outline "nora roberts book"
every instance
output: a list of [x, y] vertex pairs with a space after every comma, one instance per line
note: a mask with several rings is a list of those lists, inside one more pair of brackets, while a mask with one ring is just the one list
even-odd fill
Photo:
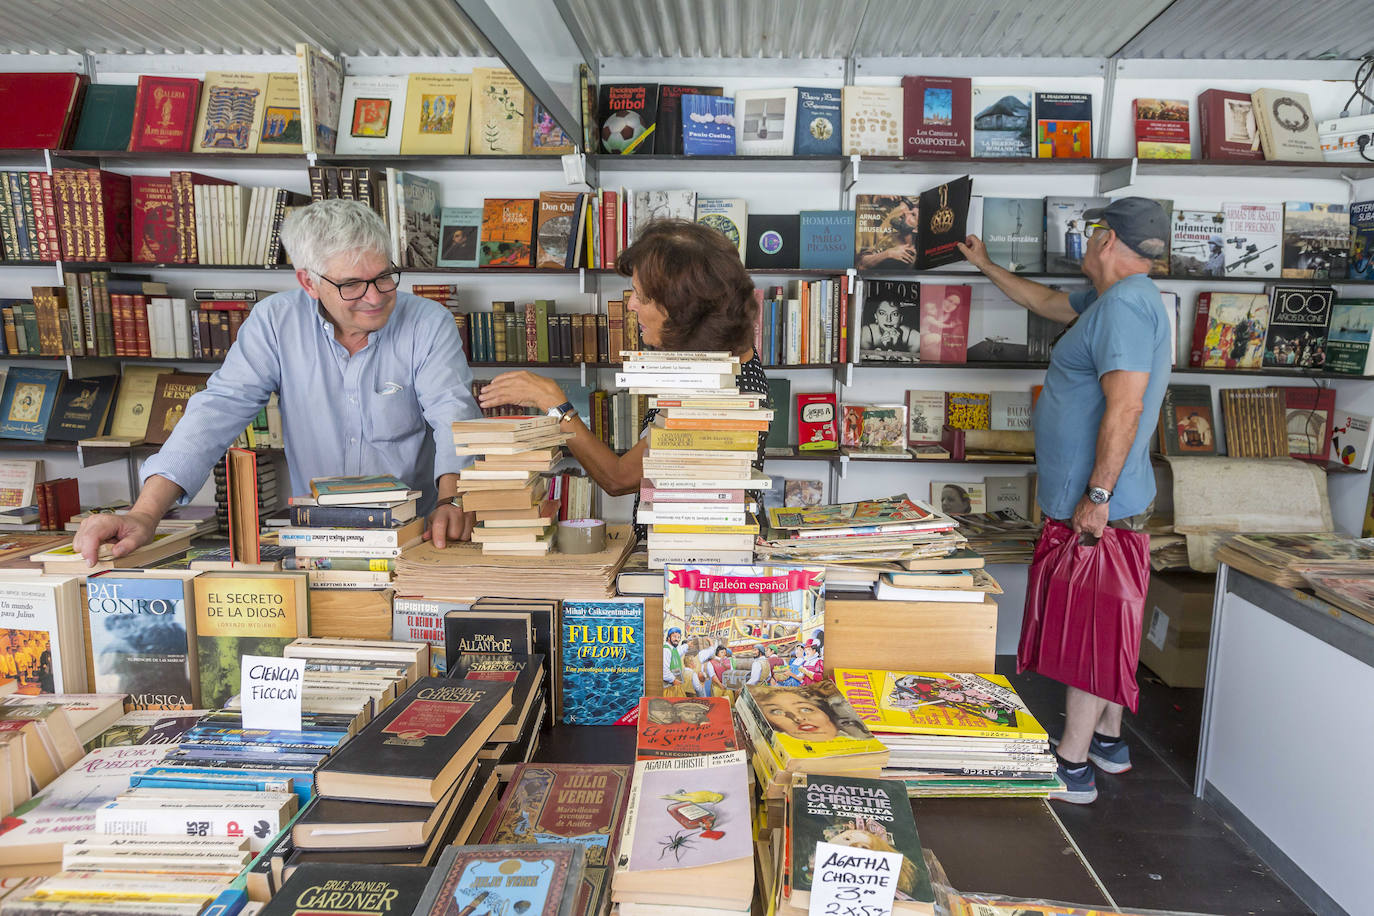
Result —
[[443, 798], [480, 748], [511, 709], [511, 684], [502, 681], [458, 680], [425, 677], [416, 682], [316, 771], [316, 791], [326, 797], [433, 805]]

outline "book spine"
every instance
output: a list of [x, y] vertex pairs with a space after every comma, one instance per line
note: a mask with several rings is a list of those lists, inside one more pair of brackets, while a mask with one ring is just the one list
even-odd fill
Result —
[[48, 249], [48, 260], [56, 261], [61, 259], [61, 249], [58, 230], [57, 211], [55, 203], [53, 183], [53, 176], [46, 172], [38, 173], [40, 195]]
[[[36, 260], [31, 226], [30, 207], [25, 206], [25, 196], [21, 187], [21, 173], [17, 171], [10, 171], [5, 173], [9, 190], [10, 205], [15, 229], [15, 240], [19, 260]], [[28, 183], [24, 182], [24, 188]]]
[[140, 357], [151, 357], [151, 333], [148, 310], [147, 296], [140, 295], [133, 297], [132, 302], [134, 309], [133, 314], [137, 354]]
[[[3, 251], [3, 259], [8, 260], [20, 260], [16, 231], [16, 224], [12, 205], [9, 198], [7, 181], [0, 181], [0, 247]], [[2, 178], [4, 173], [0, 173]]]

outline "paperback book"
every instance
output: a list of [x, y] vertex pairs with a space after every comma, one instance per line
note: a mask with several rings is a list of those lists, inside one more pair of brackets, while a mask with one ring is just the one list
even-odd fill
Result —
[[842, 153], [843, 128], [841, 91], [836, 88], [818, 88], [798, 87], [797, 92], [798, 101], [794, 150], [795, 156], [836, 156]]
[[1195, 346], [1190, 365], [1199, 368], [1254, 369], [1261, 368], [1269, 321], [1269, 298], [1263, 294], [1205, 291], [1199, 294], [1195, 333], [1202, 332], [1201, 349]]
[[1032, 130], [1032, 90], [1027, 87], [1013, 86], [974, 86], [972, 90], [973, 156], [989, 158], [1031, 158], [1034, 152]]
[[1241, 277], [1273, 278], [1280, 276], [1284, 214], [1282, 205], [1277, 204], [1228, 203], [1223, 205], [1224, 267], [1226, 276]]
[[835, 683], [860, 720], [880, 732], [1046, 741], [1046, 734], [1004, 676], [992, 674], [941, 673], [837, 669]]
[[1284, 204], [1283, 226], [1282, 277], [1308, 279], [1339, 279], [1347, 275], [1350, 244], [1350, 217], [1346, 204], [1289, 201]]
[[1224, 241], [1225, 222], [1223, 211], [1174, 210], [1172, 218], [1170, 245], [1170, 275], [1176, 277], [1220, 277], [1226, 275], [1226, 261]]
[[983, 223], [982, 234], [989, 256], [993, 262], [1015, 273], [1040, 273], [1045, 271], [1045, 202], [1043, 198], [1016, 198], [984, 197], [983, 202]]
[[859, 356], [862, 361], [909, 363], [917, 363], [921, 355], [921, 284], [915, 281], [887, 280], [867, 280], [865, 284], [861, 323], [859, 331]]
[[1092, 98], [1088, 93], [1065, 92], [1036, 92], [1035, 96], [1036, 120], [1036, 145], [1038, 158], [1092, 158]]
[[[737, 738], [729, 700], [724, 697], [642, 697], [638, 703], [636, 760], [701, 756], [738, 750]], [[670, 640], [664, 647], [664, 661], [671, 663], [673, 645]], [[777, 656], [763, 656], [765, 664], [775, 667], [770, 661]]]
[[644, 604], [643, 599], [619, 599], [593, 602], [568, 600], [562, 603], [562, 721], [567, 724], [590, 725], [632, 724], [644, 683], [645, 648], [643, 644]]

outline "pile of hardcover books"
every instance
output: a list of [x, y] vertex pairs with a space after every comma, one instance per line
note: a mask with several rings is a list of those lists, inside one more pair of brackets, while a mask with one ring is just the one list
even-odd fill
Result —
[[745, 752], [737, 750], [713, 755], [637, 761], [630, 791], [630, 814], [619, 834], [619, 856], [615, 861], [611, 892], [622, 916], [684, 911], [705, 916], [744, 916], [750, 912], [755, 883], [754, 836], [750, 828], [751, 798]]
[[782, 878], [774, 885], [772, 912], [786, 916], [805, 916], [811, 909], [813, 883], [820, 864], [816, 859], [818, 842], [900, 853], [903, 859], [896, 875], [892, 913], [922, 916], [935, 913], [931, 879], [909, 800], [900, 787], [887, 780], [823, 775], [800, 775], [793, 778], [785, 797], [785, 809], [781, 826], [773, 828], [771, 842], [762, 848], [767, 856], [787, 856], [780, 869], [771, 862], [762, 863]]
[[1046, 733], [1005, 678], [994, 674], [940, 673], [841, 669], [833, 673], [840, 692], [863, 720], [874, 724], [875, 736], [891, 754], [881, 776], [905, 785], [908, 796], [1020, 796], [1043, 797], [1060, 785], [1055, 775], [1056, 765]]
[[743, 732], [752, 747], [751, 763], [765, 799], [782, 799], [788, 791], [793, 774], [848, 775], [877, 778], [888, 762], [889, 751], [871, 732], [831, 680], [800, 686], [751, 685], [741, 691], [736, 710]]
[[559, 420], [554, 417], [483, 418], [452, 423], [457, 454], [479, 456], [474, 463], [460, 472], [459, 490], [465, 510], [475, 512], [478, 523], [472, 534], [472, 541], [481, 545], [483, 555], [508, 555], [535, 556], [547, 554], [553, 549], [552, 535], [559, 504], [549, 499], [547, 475], [554, 471], [568, 437], [559, 430]]
[[758, 530], [756, 499], [749, 492], [771, 487], [771, 479], [754, 469], [761, 435], [765, 435], [773, 415], [762, 396], [739, 392], [735, 381], [740, 372], [739, 358], [723, 352], [682, 353], [627, 351], [615, 382], [636, 394], [649, 395], [649, 406], [657, 410], [643, 463], [644, 478], [636, 521], [649, 526], [647, 540], [649, 568], [660, 569], [667, 563], [699, 563], [750, 564]]
[[842, 576], [851, 567], [868, 567], [881, 563], [944, 558], [960, 548], [964, 542], [956, 521], [932, 508], [929, 504], [911, 499], [904, 494], [886, 498], [820, 506], [769, 509], [769, 528], [759, 551], [770, 560], [813, 563], [836, 567]]
[[283, 562], [290, 568], [305, 569], [311, 589], [340, 589], [378, 591], [390, 587], [394, 560], [405, 548], [421, 542], [426, 520], [418, 514], [419, 492], [391, 474], [374, 476], [317, 478], [311, 481], [311, 496], [293, 496], [290, 500], [290, 524], [278, 529], [278, 545], [294, 549], [294, 559]]

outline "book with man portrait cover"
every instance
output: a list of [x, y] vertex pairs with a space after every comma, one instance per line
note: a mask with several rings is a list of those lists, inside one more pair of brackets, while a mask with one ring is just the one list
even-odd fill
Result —
[[738, 742], [729, 700], [725, 697], [664, 696], [660, 697], [641, 697], [638, 705], [636, 760], [700, 756], [737, 750]]
[[199, 684], [193, 608], [194, 598], [191, 581], [198, 573], [178, 570], [111, 570], [87, 578], [86, 599], [94, 664], [94, 689], [99, 693], [126, 694], [132, 710], [198, 709]]

